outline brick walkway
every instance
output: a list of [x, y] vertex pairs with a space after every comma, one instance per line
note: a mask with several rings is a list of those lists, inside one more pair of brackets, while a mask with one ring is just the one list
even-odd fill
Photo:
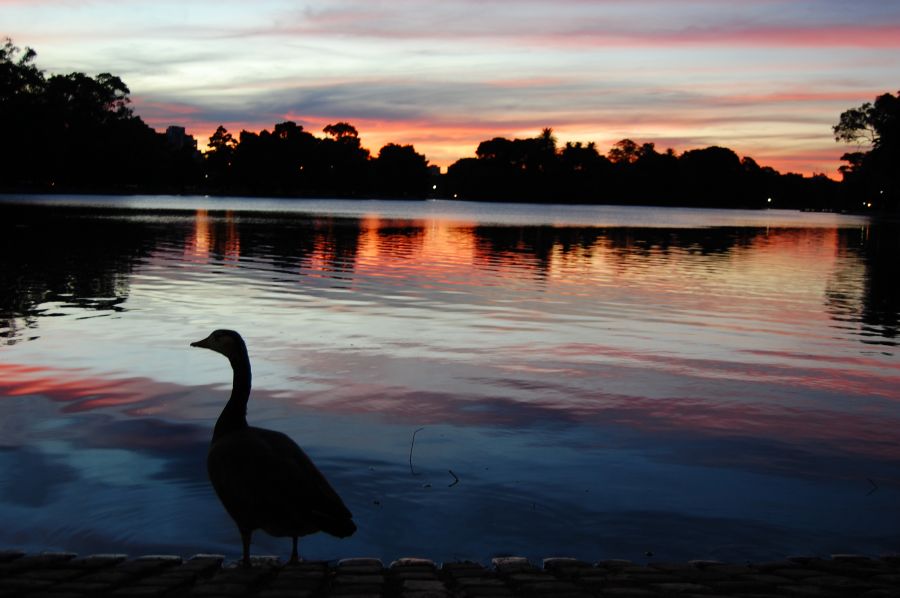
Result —
[[495, 559], [489, 568], [477, 563], [446, 563], [441, 566], [425, 559], [400, 559], [385, 567], [380, 560], [361, 558], [340, 560], [337, 564], [316, 562], [286, 565], [273, 557], [256, 557], [251, 569], [224, 562], [222, 555], [197, 555], [186, 560], [176, 556], [148, 556], [132, 559], [119, 555], [77, 556], [71, 553], [44, 553], [32, 556], [9, 550], [0, 554], [0, 598], [21, 597], [73, 598], [98, 596], [131, 598], [197, 596], [209, 598], [247, 596], [263, 598], [370, 597], [428, 598], [521, 596], [563, 598], [613, 597], [630, 598], [670, 596], [712, 598], [718, 596], [756, 598], [779, 597], [900, 597], [900, 557], [869, 558], [849, 555], [834, 555], [831, 559], [795, 558], [777, 562], [735, 565], [703, 561], [642, 566], [619, 560], [592, 563], [562, 558], [545, 559], [539, 566], [519, 557]]

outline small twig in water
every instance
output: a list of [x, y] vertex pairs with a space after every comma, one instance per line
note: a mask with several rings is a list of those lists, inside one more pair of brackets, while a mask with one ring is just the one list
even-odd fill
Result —
[[421, 427], [414, 431], [412, 436], [409, 454], [409, 463], [411, 474], [415, 476], [419, 474], [414, 471], [412, 460], [413, 451], [415, 440], [416, 434], [425, 428]]
[[879, 487], [871, 478], [867, 478], [867, 479], [873, 487], [872, 488], [867, 494], [866, 496], [868, 496], [876, 492], [879, 488]]
[[459, 483], [459, 481], [460, 481], [458, 477], [452, 470], [447, 470], [454, 479], [454, 480], [455, 481], [448, 485], [448, 487], [452, 487]]

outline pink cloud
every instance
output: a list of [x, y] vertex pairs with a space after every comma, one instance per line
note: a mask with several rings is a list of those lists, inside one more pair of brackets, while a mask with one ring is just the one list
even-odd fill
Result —
[[681, 15], [659, 11], [651, 12], [659, 19], [668, 19], [668, 29], [644, 25], [648, 17], [638, 8], [633, 10], [630, 18], [621, 17], [617, 20], [589, 13], [583, 14], [558, 11], [548, 14], [535, 13], [534, 18], [507, 19], [501, 22], [499, 15], [487, 13], [482, 20], [460, 19], [439, 23], [440, 11], [430, 16], [424, 14], [421, 20], [409, 19], [403, 20], [393, 19], [382, 10], [356, 8], [351, 11], [328, 11], [305, 17], [289, 24], [281, 23], [270, 27], [246, 29], [241, 35], [260, 37], [274, 36], [285, 37], [327, 37], [336, 35], [375, 39], [444, 41], [448, 42], [477, 41], [492, 45], [537, 45], [562, 48], [625, 47], [719, 46], [845, 48], [900, 48], [900, 23], [892, 22], [870, 23], [829, 23], [816, 26], [792, 24], [734, 26], [726, 23], [707, 26], [679, 25], [692, 22]]
[[724, 27], [690, 28], [674, 31], [607, 32], [602, 30], [580, 31], [572, 33], [562, 32], [548, 36], [538, 36], [536, 40], [552, 46], [584, 46], [667, 47], [684, 45], [693, 46], [721, 45], [730, 46], [839, 48], [848, 47], [877, 48], [900, 48], [900, 24], [864, 25], [812, 27], [788, 26], [733, 28]]
[[707, 100], [711, 103], [728, 105], [733, 104], [744, 104], [757, 105], [793, 103], [808, 104], [812, 103], [825, 102], [861, 103], [880, 94], [884, 90], [875, 90], [863, 91], [856, 89], [851, 90], [788, 90], [768, 93], [752, 94], [732, 94]]
[[146, 100], [140, 96], [131, 96], [131, 105], [134, 111], [140, 115], [148, 123], [161, 119], [169, 119], [173, 117], [186, 117], [188, 118], [201, 112], [199, 107], [182, 103], [174, 102]]

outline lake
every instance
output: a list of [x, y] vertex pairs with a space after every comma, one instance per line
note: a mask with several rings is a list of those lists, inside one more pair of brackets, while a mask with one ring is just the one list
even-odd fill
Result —
[[[4, 196], [0, 200], [0, 548], [107, 553], [240, 554], [240, 537], [206, 480], [205, 456], [213, 424], [230, 392], [230, 365], [221, 355], [188, 346], [216, 328], [234, 328], [246, 338], [255, 377], [248, 421], [286, 432], [303, 446], [351, 508], [360, 531], [346, 540], [319, 535], [300, 540], [300, 554], [309, 559], [420, 556], [443, 561], [511, 555], [666, 561], [700, 558], [739, 561], [837, 553], [878, 554], [900, 550], [900, 227], [864, 217], [779, 211], [742, 211], [473, 203], [146, 197]], [[256, 533], [253, 552], [288, 557], [291, 541]]]

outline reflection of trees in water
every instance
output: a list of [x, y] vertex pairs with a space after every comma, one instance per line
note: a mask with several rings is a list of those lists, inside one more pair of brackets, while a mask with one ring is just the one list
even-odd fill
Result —
[[377, 238], [378, 253], [403, 259], [411, 257], [420, 253], [424, 245], [427, 232], [425, 226], [419, 221], [398, 221], [389, 220], [377, 222], [377, 228], [373, 231]]
[[554, 248], [559, 246], [561, 251], [570, 252], [576, 246], [588, 251], [597, 241], [597, 233], [591, 229], [557, 228], [549, 226], [515, 227], [510, 226], [475, 226], [473, 230], [476, 265], [490, 268], [511, 267], [517, 270], [533, 271], [536, 276], [542, 277], [550, 270]]
[[760, 235], [765, 234], [765, 229], [755, 228], [702, 228], [680, 229], [645, 228], [635, 229], [619, 228], [609, 230], [607, 235], [612, 249], [623, 255], [654, 252], [668, 254], [675, 250], [702, 255], [724, 255], [739, 247], [749, 247]]
[[49, 317], [71, 308], [102, 311], [121, 310], [129, 291], [129, 276], [136, 263], [150, 252], [155, 242], [145, 234], [144, 226], [126, 221], [116, 221], [115, 226], [84, 211], [75, 212], [61, 208], [35, 208], [20, 206], [1, 206], [0, 219], [5, 223], [0, 248], [0, 336], [11, 344], [36, 325], [39, 317]]
[[[554, 260], [574, 253], [587, 260], [601, 247], [621, 270], [641, 266], [653, 267], [660, 264], [658, 260], [685, 254], [727, 258], [737, 249], [751, 247], [770, 233], [764, 228], [704, 228], [682, 229], [648, 228], [611, 228], [474, 226], [476, 259], [479, 264], [495, 267], [508, 266], [520, 270], [532, 270], [539, 277], [550, 271]], [[826, 289], [826, 305], [833, 318], [844, 322], [850, 328], [863, 337], [863, 342], [895, 346], [900, 333], [900, 224], [881, 222], [863, 228], [838, 229], [838, 265]], [[782, 237], [790, 232], [781, 230]]]
[[861, 327], [859, 333], [866, 343], [897, 346], [900, 333], [900, 248], [900, 223], [877, 222], [864, 227], [840, 230], [838, 249], [839, 265], [833, 274], [826, 290], [826, 306], [834, 319], [847, 324], [843, 326], [855, 330]]
[[[360, 231], [359, 223], [356, 219], [282, 214], [274, 217], [246, 213], [236, 215], [230, 212], [211, 212], [207, 215], [206, 232], [208, 243], [206, 249], [209, 259], [216, 261], [225, 261], [238, 258], [270, 263], [278, 269], [286, 273], [301, 273], [305, 270], [313, 269], [336, 274], [353, 270], [358, 250]], [[234, 255], [235, 247], [239, 247], [239, 255]]]
[[555, 255], [564, 257], [576, 253], [589, 261], [597, 247], [602, 247], [622, 265], [635, 260], [644, 260], [651, 256], [668, 256], [674, 251], [710, 255], [726, 255], [736, 247], [748, 247], [760, 235], [765, 233], [765, 229], [735, 228], [705, 228], [683, 229], [647, 228], [594, 228], [539, 226], [520, 227], [502, 226], [478, 226], [473, 228], [476, 250], [476, 259], [480, 264], [508, 265], [533, 269], [539, 276], [549, 271]]
[[182, 247], [205, 260], [227, 263], [246, 258], [268, 263], [293, 275], [307, 271], [336, 276], [353, 270], [359, 245], [360, 229], [358, 220], [284, 215], [276, 217], [236, 216], [231, 212], [191, 213], [172, 211], [155, 211], [149, 214], [130, 210], [11, 205], [0, 205], [0, 218], [5, 225], [0, 246], [0, 335], [10, 345], [26, 336], [26, 330], [36, 328], [40, 318], [62, 314], [71, 309], [104, 311], [123, 311], [130, 289], [130, 277], [136, 267], [160, 248]]
[[900, 330], [900, 269], [900, 223], [880, 223], [870, 228], [865, 248], [866, 275], [862, 319], [865, 324], [877, 327], [879, 333], [888, 338], [896, 339]]
[[[144, 212], [125, 210], [0, 205], [0, 218], [5, 223], [0, 249], [0, 337], [11, 343], [25, 336], [41, 319], [72, 308], [102, 312], [125, 309], [133, 270], [157, 251], [185, 250], [185, 258], [226, 265], [246, 260], [271, 266], [273, 277], [294, 280], [309, 274], [341, 280], [351, 276], [360, 257], [374, 257], [366, 252], [376, 249], [377, 259], [404, 259], [421, 256], [431, 230], [422, 221], [363, 219], [287, 214], [163, 211]], [[737, 249], [757, 244], [768, 232], [762, 228], [591, 228], [540, 226], [482, 226], [452, 225], [437, 232], [446, 236], [449, 246], [438, 246], [441, 251], [457, 250], [461, 238], [472, 243], [474, 266], [544, 278], [555, 262], [589, 263], [601, 253], [618, 269], [659, 266], [662, 261], [693, 255], [727, 258]], [[855, 331], [862, 323], [862, 335], [870, 341], [894, 345], [900, 331], [900, 295], [896, 283], [900, 276], [900, 225], [882, 223], [859, 229], [839, 229], [838, 263], [827, 288], [826, 307], [835, 319], [846, 321]]]

